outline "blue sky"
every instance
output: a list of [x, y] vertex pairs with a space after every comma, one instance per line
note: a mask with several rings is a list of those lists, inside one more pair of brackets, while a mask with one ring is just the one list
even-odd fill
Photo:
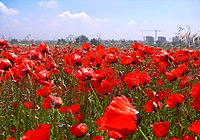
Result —
[[157, 34], [160, 36], [166, 36], [168, 40], [170, 37], [174, 36], [174, 32], [178, 32], [179, 26], [185, 27], [189, 25], [195, 34], [200, 28], [200, 0], [97, 0], [25, 0], [0, 0], [0, 39], [3, 33], [5, 38], [13, 38], [24, 39], [26, 35], [31, 34], [31, 39], [53, 39], [64, 38], [70, 35], [77, 36], [83, 34], [91, 38], [100, 37], [104, 39], [143, 39], [144, 36], [149, 35], [154, 36], [154, 32], [148, 31], [140, 31], [143, 30], [151, 30], [158, 29], [162, 31]]

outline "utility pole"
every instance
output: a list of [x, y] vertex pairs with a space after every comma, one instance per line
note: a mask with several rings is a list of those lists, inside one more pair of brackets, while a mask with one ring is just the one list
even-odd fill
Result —
[[154, 44], [157, 40], [157, 36], [158, 32], [161, 32], [161, 30], [154, 29], [156, 30], [140, 30], [143, 31], [151, 31], [155, 32], [154, 39]]

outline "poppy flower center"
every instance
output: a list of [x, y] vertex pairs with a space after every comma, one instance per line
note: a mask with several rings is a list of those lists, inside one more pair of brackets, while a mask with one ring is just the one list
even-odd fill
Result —
[[139, 112], [137, 115], [136, 113], [137, 118], [136, 122], [138, 126], [140, 124], [142, 119], [142, 116]]

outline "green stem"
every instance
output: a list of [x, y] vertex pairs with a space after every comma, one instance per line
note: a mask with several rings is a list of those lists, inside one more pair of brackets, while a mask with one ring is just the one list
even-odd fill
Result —
[[104, 111], [102, 106], [100, 102], [96, 92], [94, 90], [91, 84], [90, 83], [90, 87], [92, 88], [92, 92], [94, 96], [94, 97], [98, 103], [101, 110], [101, 113], [105, 112]]
[[157, 118], [159, 122], [160, 120], [160, 114], [158, 109], [157, 111]]
[[138, 127], [139, 131], [144, 138], [145, 140], [149, 140], [148, 139], [141, 129], [142, 128], [139, 128]]

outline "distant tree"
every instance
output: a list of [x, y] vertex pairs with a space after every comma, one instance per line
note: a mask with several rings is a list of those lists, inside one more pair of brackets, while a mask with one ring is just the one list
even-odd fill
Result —
[[62, 39], [58, 39], [57, 44], [59, 45], [63, 45], [67, 43], [65, 39], [61, 38]]
[[127, 40], [128, 44], [133, 44], [135, 42], [132, 40], [128, 40], [128, 42]]
[[118, 40], [121, 42], [119, 43], [125, 44], [127, 42], [125, 41], [127, 40], [123, 39]]
[[11, 45], [14, 45], [19, 43], [20, 42], [16, 39], [11, 39], [10, 42]]
[[96, 46], [98, 46], [100, 43], [98, 39], [93, 38], [93, 39], [90, 40], [90, 44], [92, 44]]
[[76, 43], [81, 43], [79, 44], [88, 43], [89, 39], [84, 35], [81, 35], [75, 39], [76, 41]]

